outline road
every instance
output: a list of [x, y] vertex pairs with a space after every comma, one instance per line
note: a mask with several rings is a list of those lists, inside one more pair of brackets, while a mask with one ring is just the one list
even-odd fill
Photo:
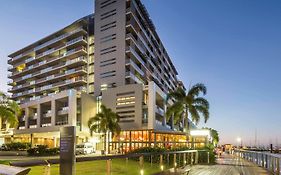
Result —
[[217, 164], [215, 165], [198, 165], [192, 166], [191, 170], [189, 174], [190, 175], [270, 175], [270, 173], [266, 170], [260, 167], [259, 167], [252, 163], [240, 158], [233, 156], [235, 155], [224, 154], [219, 158], [217, 160]]

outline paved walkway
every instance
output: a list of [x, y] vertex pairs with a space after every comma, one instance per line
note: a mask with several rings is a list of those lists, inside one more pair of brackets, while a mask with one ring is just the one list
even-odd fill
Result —
[[217, 163], [218, 164], [209, 166], [205, 165], [198, 165], [192, 166], [191, 170], [189, 174], [190, 175], [270, 175], [270, 173], [264, 169], [260, 167], [259, 167], [252, 163], [240, 158], [234, 156], [232, 155], [224, 154], [219, 158], [217, 159]]

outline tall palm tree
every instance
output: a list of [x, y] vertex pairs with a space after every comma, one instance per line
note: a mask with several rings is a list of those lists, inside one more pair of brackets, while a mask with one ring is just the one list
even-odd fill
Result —
[[106, 150], [106, 141], [107, 141], [106, 137], [106, 133], [111, 132], [113, 136], [115, 134], [119, 135], [121, 130], [121, 129], [118, 123], [119, 119], [119, 116], [109, 108], [103, 105], [101, 105], [101, 112], [97, 114], [93, 117], [89, 119], [88, 124], [91, 134], [92, 136], [93, 132], [99, 132], [104, 134], [104, 150]]
[[9, 99], [7, 95], [5, 93], [1, 92], [0, 93], [0, 118], [2, 122], [6, 122], [8, 123], [10, 127], [16, 127], [18, 123], [18, 116], [22, 115], [21, 114], [21, 109], [19, 105], [14, 101]]
[[174, 123], [178, 123], [182, 118], [186, 120], [190, 114], [191, 119], [197, 124], [199, 123], [201, 116], [205, 119], [204, 120], [205, 124], [209, 118], [209, 102], [204, 98], [200, 96], [201, 92], [205, 96], [207, 92], [207, 89], [205, 85], [201, 83], [198, 83], [191, 87], [187, 92], [181, 87], [177, 88], [176, 91], [169, 93], [167, 97], [167, 102], [169, 99], [173, 99], [174, 101], [173, 105], [169, 106], [166, 113], [167, 118], [167, 122], [169, 120], [172, 115], [174, 118]]

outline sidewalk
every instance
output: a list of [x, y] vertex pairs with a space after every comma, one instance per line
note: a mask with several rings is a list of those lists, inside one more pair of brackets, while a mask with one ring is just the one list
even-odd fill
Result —
[[189, 174], [190, 175], [241, 175], [270, 175], [270, 173], [266, 170], [260, 167], [259, 167], [252, 163], [240, 158], [228, 154], [224, 154], [219, 158], [217, 160], [217, 164], [215, 165], [193, 165]]

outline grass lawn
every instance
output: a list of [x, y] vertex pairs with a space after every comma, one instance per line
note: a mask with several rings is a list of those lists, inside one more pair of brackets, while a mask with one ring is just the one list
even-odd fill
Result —
[[[76, 174], [79, 175], [105, 175], [106, 173], [106, 161], [87, 161], [83, 162], [77, 162], [76, 165]], [[125, 163], [127, 162], [123, 159], [116, 159], [112, 160], [112, 175], [136, 175], [140, 174], [139, 162], [131, 160], [128, 161], [128, 164]], [[159, 165], [160, 164], [156, 164], [144, 163], [144, 175], [150, 175], [158, 172], [161, 171]], [[31, 167], [31, 171], [30, 171], [29, 175], [34, 175], [43, 174], [47, 172], [46, 167], [42, 166], [33, 166], [35, 167]], [[51, 175], [59, 175], [59, 165], [55, 164], [57, 165], [51, 165]]]
[[9, 161], [10, 162], [14, 160], [0, 160], [0, 164], [2, 164], [9, 165]]

